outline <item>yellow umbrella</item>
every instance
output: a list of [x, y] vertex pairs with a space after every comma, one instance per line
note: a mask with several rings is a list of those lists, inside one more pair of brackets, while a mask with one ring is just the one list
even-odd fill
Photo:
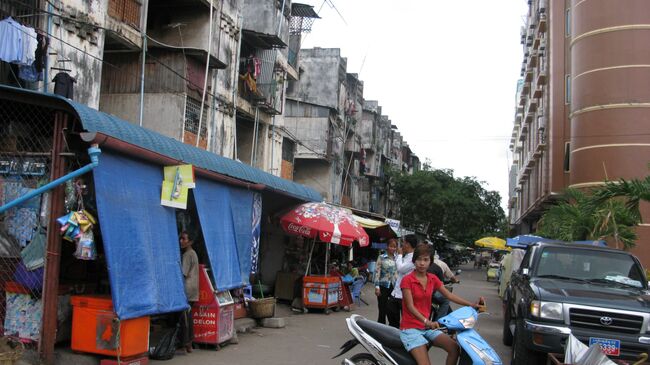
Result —
[[500, 238], [496, 237], [485, 237], [475, 241], [475, 245], [479, 247], [482, 247], [497, 250], [506, 250], [510, 247], [506, 247], [506, 241]]

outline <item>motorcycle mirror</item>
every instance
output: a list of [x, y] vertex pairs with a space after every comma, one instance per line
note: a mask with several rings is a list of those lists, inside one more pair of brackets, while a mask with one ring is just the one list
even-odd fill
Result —
[[456, 272], [456, 275], [460, 275], [462, 272], [461, 268], [460, 270], [459, 268]]

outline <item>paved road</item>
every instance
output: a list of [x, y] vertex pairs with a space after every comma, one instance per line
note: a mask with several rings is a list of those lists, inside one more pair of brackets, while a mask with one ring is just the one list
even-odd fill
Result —
[[[326, 315], [321, 313], [297, 314], [291, 313], [286, 306], [279, 306], [276, 315], [286, 317], [287, 326], [281, 329], [256, 328], [252, 333], [240, 334], [238, 344], [231, 344], [218, 351], [213, 349], [197, 350], [188, 355], [179, 354], [169, 361], [152, 361], [151, 364], [184, 365], [192, 364], [201, 365], [241, 365], [255, 364], [278, 365], [303, 364], [340, 364], [340, 359], [330, 359], [336, 354], [339, 347], [351, 337], [345, 325], [345, 319], [351, 313], [341, 312]], [[478, 328], [479, 332], [497, 351], [506, 365], [510, 363], [510, 349], [501, 344], [502, 312], [500, 302], [496, 293], [496, 284], [485, 282], [485, 271], [477, 271], [466, 265], [460, 277], [463, 282], [454, 288], [454, 292], [470, 300], [482, 295], [486, 297], [491, 315], [481, 317]], [[373, 288], [368, 284], [364, 289], [363, 296], [371, 306], [362, 305], [353, 312], [375, 320], [377, 313], [376, 301]], [[444, 351], [434, 348], [429, 352], [433, 364], [440, 364], [444, 358]]]

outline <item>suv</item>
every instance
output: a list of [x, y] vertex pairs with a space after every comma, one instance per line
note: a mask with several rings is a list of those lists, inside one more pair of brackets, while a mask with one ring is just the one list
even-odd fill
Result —
[[600, 343], [605, 353], [612, 357], [624, 359], [635, 359], [642, 353], [650, 353], [650, 296], [644, 270], [636, 257], [623, 251], [581, 244], [553, 243], [537, 243], [528, 247], [518, 270], [513, 273], [504, 297], [504, 312], [503, 343], [513, 347], [513, 365], [529, 365], [545, 363], [544, 353], [563, 353], [568, 336], [572, 334], [585, 344]]

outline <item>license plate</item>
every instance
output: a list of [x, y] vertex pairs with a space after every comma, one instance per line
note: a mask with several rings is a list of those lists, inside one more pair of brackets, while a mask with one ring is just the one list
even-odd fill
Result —
[[595, 338], [591, 337], [589, 341], [589, 346], [596, 343], [600, 345], [603, 353], [609, 356], [620, 356], [620, 340], [609, 339], [601, 338]]

